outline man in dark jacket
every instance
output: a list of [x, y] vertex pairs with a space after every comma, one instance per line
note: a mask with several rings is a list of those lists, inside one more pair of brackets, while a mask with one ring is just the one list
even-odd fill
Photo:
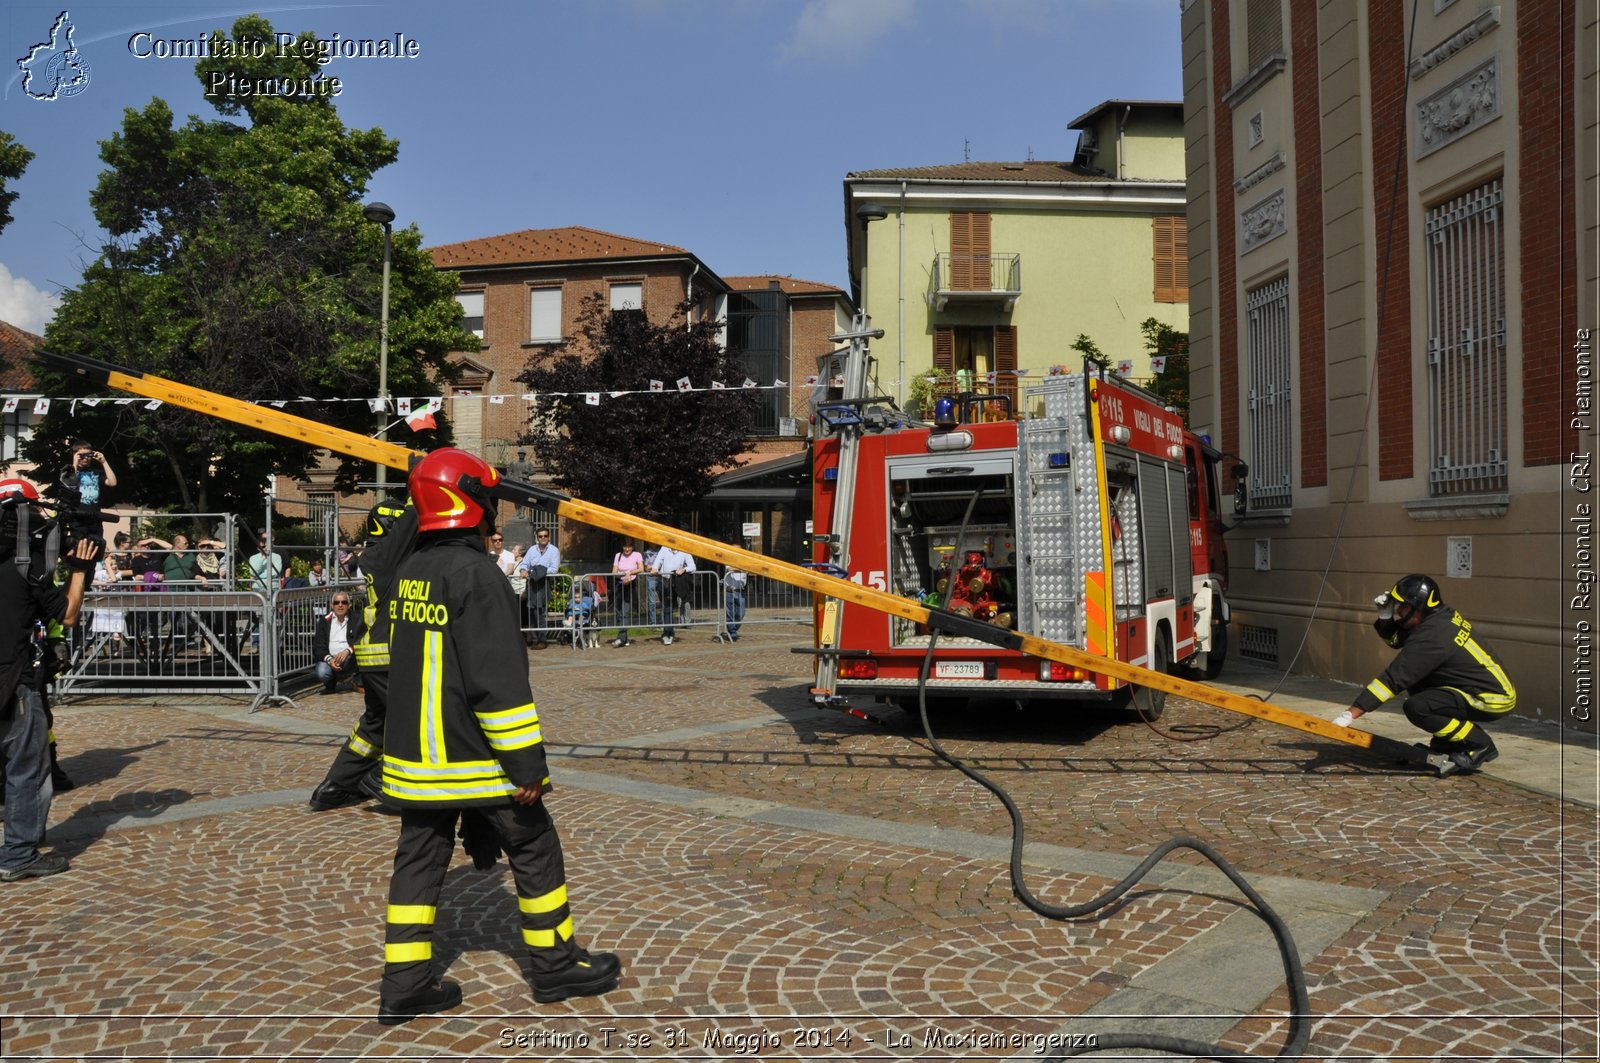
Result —
[[1432, 735], [1427, 759], [1440, 778], [1476, 770], [1499, 755], [1493, 740], [1479, 723], [1501, 718], [1516, 707], [1516, 692], [1506, 673], [1461, 614], [1444, 603], [1437, 584], [1426, 575], [1414, 574], [1401, 578], [1390, 591], [1374, 600], [1380, 615], [1374, 626], [1381, 638], [1401, 651], [1386, 671], [1371, 681], [1336, 723], [1345, 726], [1405, 690], [1404, 711], [1409, 721]]
[[313, 667], [316, 677], [322, 681], [322, 694], [333, 693], [342, 679], [354, 677], [358, 666], [353, 646], [364, 636], [366, 625], [362, 616], [352, 615], [351, 598], [346, 590], [338, 590], [332, 595], [330, 612], [319, 619], [313, 633]]
[[542, 800], [549, 780], [540, 727], [528, 680], [528, 659], [509, 582], [483, 549], [484, 532], [492, 526], [497, 471], [474, 455], [448, 447], [429, 454], [413, 468], [408, 482], [418, 521], [418, 548], [401, 563], [389, 609], [394, 622], [390, 637], [389, 705], [398, 725], [385, 732], [382, 801], [400, 810], [401, 832], [390, 886], [379, 1022], [393, 1024], [455, 1007], [462, 1000], [459, 984], [432, 978], [432, 924], [462, 812], [488, 823], [512, 869], [537, 1002], [604, 993], [616, 987], [621, 964], [613, 953], [589, 953], [577, 944], [567, 895], [561, 844]]

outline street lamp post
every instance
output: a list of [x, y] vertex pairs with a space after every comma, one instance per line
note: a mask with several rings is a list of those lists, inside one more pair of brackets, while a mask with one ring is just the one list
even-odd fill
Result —
[[[387, 433], [388, 396], [387, 379], [388, 361], [390, 276], [392, 244], [392, 224], [396, 216], [395, 211], [383, 202], [373, 202], [364, 206], [363, 215], [369, 221], [383, 226], [384, 236], [380, 330], [379, 380], [378, 396], [380, 403], [377, 438], [386, 441]], [[377, 465], [376, 477], [381, 495], [387, 483], [387, 466], [381, 463]]]

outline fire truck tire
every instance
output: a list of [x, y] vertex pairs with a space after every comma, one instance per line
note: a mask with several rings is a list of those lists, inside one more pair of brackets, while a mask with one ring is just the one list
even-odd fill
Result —
[[1222, 672], [1229, 647], [1228, 625], [1224, 623], [1213, 623], [1210, 646], [1203, 671], [1204, 678], [1208, 680], [1217, 678]]
[[[1142, 687], [1125, 687], [1126, 698], [1123, 705], [1131, 721], [1141, 721], [1151, 722], [1159, 720], [1165, 709], [1166, 692]], [[1164, 629], [1156, 638], [1150, 670], [1165, 674], [1171, 673], [1171, 653]]]

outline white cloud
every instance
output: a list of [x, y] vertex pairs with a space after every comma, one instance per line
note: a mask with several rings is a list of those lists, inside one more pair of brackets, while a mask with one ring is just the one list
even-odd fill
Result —
[[914, 0], [808, 0], [801, 12], [784, 52], [787, 57], [840, 57], [864, 51], [879, 38], [912, 18]]
[[14, 276], [4, 264], [0, 262], [0, 319], [26, 331], [42, 335], [45, 326], [53, 317], [61, 302], [59, 295], [42, 291], [25, 278]]

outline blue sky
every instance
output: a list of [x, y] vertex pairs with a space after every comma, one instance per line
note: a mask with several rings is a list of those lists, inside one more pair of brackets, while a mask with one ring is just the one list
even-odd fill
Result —
[[582, 225], [688, 248], [721, 275], [780, 273], [846, 287], [842, 179], [852, 170], [984, 160], [1069, 159], [1077, 137], [1065, 124], [1106, 98], [1181, 99], [1178, 0], [549, 0], [233, 6], [227, 3], [99, 1], [67, 5], [89, 84], [76, 95], [41, 102], [26, 95], [16, 61], [48, 36], [64, 5], [10, 0], [1, 12], [0, 126], [35, 152], [0, 243], [0, 318], [38, 332], [102, 242], [87, 201], [100, 170], [98, 143], [120, 129], [123, 110], [162, 96], [179, 116], [215, 117], [187, 58], [139, 58], [129, 44], [134, 33], [191, 40], [252, 10], [265, 14], [277, 30], [354, 38], [404, 36], [417, 42], [418, 59], [337, 59], [324, 69], [344, 83], [337, 107], [349, 127], [379, 127], [400, 141], [399, 161], [376, 175], [368, 198], [385, 200], [432, 245], [529, 228]]

